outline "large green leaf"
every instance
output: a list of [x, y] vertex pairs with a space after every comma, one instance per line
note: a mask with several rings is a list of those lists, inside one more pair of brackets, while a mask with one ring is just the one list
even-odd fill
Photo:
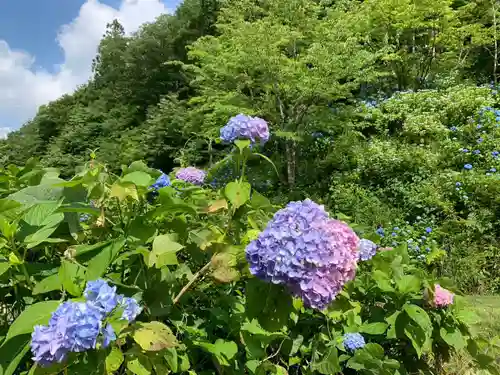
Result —
[[33, 294], [36, 295], [45, 293], [56, 290], [60, 290], [62, 287], [62, 285], [59, 274], [53, 274], [43, 279], [36, 284], [33, 289]]
[[312, 365], [312, 369], [322, 374], [328, 375], [337, 373], [341, 372], [341, 369], [338, 356], [337, 347], [331, 346], [326, 352], [325, 354], [319, 362], [314, 362]]
[[387, 324], [383, 322], [377, 322], [373, 323], [366, 323], [361, 326], [360, 330], [361, 332], [373, 335], [378, 335], [383, 334], [387, 330], [388, 324]]
[[16, 319], [11, 325], [7, 334], [3, 346], [11, 339], [16, 336], [31, 333], [35, 325], [43, 325], [47, 324], [52, 314], [60, 304], [60, 301], [44, 301], [28, 306]]
[[120, 251], [125, 245], [125, 240], [122, 238], [118, 238], [112, 242], [112, 243], [105, 247], [95, 256], [88, 262], [87, 269], [87, 280], [91, 281], [96, 279], [104, 275], [108, 268], [112, 263], [115, 259]]
[[167, 348], [172, 348], [178, 345], [176, 338], [169, 327], [162, 323], [157, 321], [153, 321], [146, 323], [138, 323], [137, 328], [134, 332], [133, 335], [134, 340], [146, 351], [160, 351]]
[[20, 372], [16, 370], [17, 368], [30, 349], [30, 335], [24, 334], [15, 337], [0, 347], [0, 375], [12, 375]]
[[135, 171], [128, 174], [121, 178], [122, 183], [123, 182], [129, 182], [134, 184], [137, 186], [141, 186], [146, 187], [150, 186], [153, 182], [153, 178], [148, 173], [141, 171]]
[[86, 279], [85, 270], [83, 267], [75, 263], [65, 260], [63, 260], [59, 269], [58, 278], [65, 290], [73, 296], [77, 297], [81, 295], [85, 286]]
[[277, 331], [287, 325], [290, 314], [293, 310], [293, 302], [289, 292], [283, 288], [284, 287], [261, 281], [261, 279], [249, 279], [246, 285], [246, 308], [247, 316], [251, 319], [255, 318], [264, 329], [272, 332]]
[[225, 190], [225, 194], [228, 199], [232, 205], [236, 208], [238, 208], [246, 203], [250, 198], [251, 186], [249, 183], [245, 182], [234, 181], [226, 185]]
[[9, 211], [16, 208], [21, 206], [22, 205], [18, 202], [13, 200], [7, 199], [0, 199], [0, 213], [5, 213], [3, 212]]
[[402, 294], [415, 293], [420, 292], [421, 288], [421, 283], [420, 279], [416, 276], [412, 275], [403, 275], [401, 278], [397, 279], [397, 285], [398, 289]]
[[432, 331], [432, 323], [429, 316], [425, 310], [418, 306], [413, 304], [404, 304], [404, 310], [413, 321], [425, 331]]
[[173, 240], [171, 235], [166, 234], [155, 237], [153, 244], [152, 250], [149, 256], [149, 260], [148, 264], [150, 268], [155, 265], [158, 269], [166, 265], [173, 265], [178, 264], [176, 253], [184, 247], [184, 246], [178, 243]]
[[23, 220], [30, 225], [35, 226], [41, 226], [45, 225], [44, 222], [50, 216], [58, 209], [61, 204], [61, 201], [50, 201], [48, 202], [41, 202], [34, 205], [29, 208], [23, 216]]
[[238, 348], [236, 343], [232, 341], [226, 341], [222, 339], [217, 339], [214, 344], [207, 342], [195, 342], [195, 344], [204, 349], [215, 356], [220, 365], [225, 366], [230, 366], [230, 360], [235, 356], [238, 351]]
[[3, 261], [5, 260], [0, 259], [0, 276], [4, 274], [4, 273], [8, 271], [8, 270], [11, 266], [11, 264], [7, 261]]
[[450, 327], [446, 328], [442, 327], [440, 329], [440, 335], [443, 340], [449, 345], [453, 347], [457, 350], [460, 350], [466, 347], [467, 344], [465, 339], [460, 330], [455, 327]]

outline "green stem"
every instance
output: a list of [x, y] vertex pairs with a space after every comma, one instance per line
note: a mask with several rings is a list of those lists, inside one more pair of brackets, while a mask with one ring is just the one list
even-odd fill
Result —
[[13, 239], [11, 243], [12, 245], [12, 251], [16, 256], [16, 257], [22, 261], [20, 267], [26, 279], [27, 284], [31, 287], [33, 287], [33, 284], [31, 280], [27, 269], [25, 263], [25, 259], [27, 251], [27, 248], [24, 252], [22, 258], [16, 247], [15, 242]]

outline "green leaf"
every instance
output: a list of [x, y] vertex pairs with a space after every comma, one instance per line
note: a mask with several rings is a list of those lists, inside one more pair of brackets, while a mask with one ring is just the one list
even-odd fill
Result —
[[240, 153], [242, 153], [244, 149], [249, 148], [250, 144], [250, 140], [245, 140], [237, 139], [239, 140], [235, 140], [234, 143], [240, 151]]
[[21, 335], [23, 336], [18, 336], [13, 339], [7, 344], [2, 345], [0, 348], [0, 375], [12, 375], [20, 371], [16, 371], [19, 365], [28, 352], [30, 348], [30, 335]]
[[275, 285], [270, 283], [266, 283], [258, 279], [249, 279], [246, 285], [246, 312], [249, 319], [257, 319], [260, 325], [269, 332], [277, 331], [287, 325], [290, 314], [293, 310], [293, 302], [289, 292], [281, 286]]
[[52, 201], [46, 202], [36, 204], [29, 208], [27, 212], [23, 216], [23, 220], [27, 223], [32, 226], [42, 226], [44, 221], [57, 210], [61, 203], [60, 201]]
[[374, 270], [372, 274], [372, 278], [376, 283], [379, 289], [384, 292], [393, 292], [394, 290], [391, 279], [386, 273], [380, 270]]
[[262, 158], [268, 162], [270, 164], [271, 164], [277, 176], [279, 176], [279, 173], [277, 168], [271, 159], [264, 155], [260, 153], [256, 153], [254, 154]]
[[166, 348], [164, 357], [171, 371], [175, 373], [178, 372], [178, 359], [177, 352], [175, 348]]
[[59, 269], [59, 280], [66, 291], [73, 296], [77, 297], [81, 295], [85, 286], [86, 278], [85, 269], [79, 265], [66, 260], [63, 260]]
[[152, 373], [152, 366], [148, 358], [143, 356], [139, 356], [141, 357], [136, 357], [131, 359], [127, 361], [127, 365], [126, 366], [129, 371], [136, 375], [151, 375]]
[[94, 280], [104, 275], [109, 267], [116, 258], [120, 251], [125, 245], [125, 239], [119, 237], [107, 246], [103, 248], [100, 252], [89, 261], [87, 267], [87, 275], [86, 277], [88, 281]]
[[54, 225], [56, 226], [52, 226], [42, 227], [41, 229], [25, 238], [24, 241], [27, 245], [28, 248], [32, 248], [44, 242], [48, 242], [49, 237], [54, 233], [57, 228], [58, 225]]
[[110, 193], [110, 197], [116, 197], [120, 201], [124, 201], [129, 197], [134, 200], [138, 201], [139, 199], [136, 186], [130, 182], [117, 181], [112, 185]]
[[406, 304], [403, 309], [414, 322], [425, 331], [432, 331], [432, 323], [429, 316], [428, 316], [427, 312], [420, 307], [416, 305], [412, 304]]
[[246, 182], [233, 181], [227, 184], [225, 188], [225, 194], [230, 202], [236, 209], [240, 207], [246, 203], [250, 199], [251, 185]]
[[178, 243], [173, 240], [171, 235], [167, 234], [163, 235], [156, 236], [153, 242], [152, 250], [149, 256], [148, 266], [152, 267], [156, 264], [156, 268], [160, 268], [166, 265], [174, 265], [178, 264], [176, 253], [181, 250], [184, 246]]
[[33, 289], [33, 295], [36, 295], [46, 293], [52, 291], [59, 290], [62, 288], [62, 284], [60, 280], [59, 274], [54, 274], [43, 279], [36, 284]]
[[118, 370], [123, 362], [124, 361], [124, 357], [122, 352], [121, 351], [118, 347], [112, 347], [111, 351], [110, 351], [106, 357], [105, 361], [105, 365], [107, 373], [112, 373]]
[[440, 329], [440, 335], [443, 340], [449, 345], [453, 347], [457, 350], [460, 350], [466, 347], [467, 344], [465, 339], [460, 331], [460, 330], [455, 327], [446, 328], [442, 327]]
[[0, 213], [6, 212], [21, 206], [21, 204], [13, 200], [7, 199], [3, 198], [5, 199], [0, 199]]
[[397, 281], [397, 286], [399, 291], [403, 294], [415, 293], [420, 292], [421, 287], [421, 283], [420, 279], [416, 276], [412, 275], [404, 275], [399, 279]]
[[222, 339], [217, 339], [215, 343], [213, 344], [206, 342], [193, 342], [215, 356], [218, 361], [220, 365], [226, 366], [230, 365], [229, 361], [235, 356], [238, 351], [238, 348], [236, 343], [232, 341], [226, 341]]
[[361, 332], [373, 335], [379, 335], [385, 333], [386, 329], [388, 328], [388, 324], [381, 322], [378, 322], [374, 323], [366, 323], [361, 326], [360, 330]]
[[383, 359], [384, 357], [384, 351], [383, 347], [378, 344], [374, 343], [368, 343], [364, 346], [363, 350], [369, 353], [373, 357], [379, 359]]
[[138, 328], [134, 331], [133, 336], [134, 340], [146, 351], [159, 351], [168, 348], [172, 348], [177, 346], [177, 341], [169, 327], [158, 321], [154, 321], [146, 323], [137, 323]]
[[28, 306], [16, 319], [11, 325], [7, 334], [3, 346], [8, 341], [14, 337], [20, 335], [31, 333], [35, 325], [46, 325], [48, 322], [52, 314], [60, 304], [60, 301], [44, 301], [46, 302], [41, 302]]
[[405, 335], [409, 338], [412, 343], [413, 347], [417, 353], [418, 358], [420, 358], [423, 352], [427, 351], [429, 344], [429, 338], [427, 333], [419, 326], [412, 324], [407, 324], [404, 328]]
[[339, 362], [337, 349], [335, 346], [331, 346], [323, 357], [320, 362], [313, 363], [312, 366], [313, 370], [317, 371], [321, 374], [329, 375], [334, 374], [341, 372], [341, 368]]
[[1, 260], [0, 261], [0, 276], [4, 274], [4, 273], [8, 271], [11, 266], [12, 265], [8, 262]]
[[141, 171], [135, 171], [128, 174], [121, 178], [122, 183], [123, 182], [128, 182], [132, 183], [137, 186], [148, 187], [153, 183], [153, 179], [152, 176], [145, 172]]

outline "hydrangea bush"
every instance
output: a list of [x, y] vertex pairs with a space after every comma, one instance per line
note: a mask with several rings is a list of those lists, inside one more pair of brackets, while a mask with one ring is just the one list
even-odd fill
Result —
[[[131, 163], [119, 176], [111, 174], [105, 165], [93, 160], [71, 179], [60, 179], [53, 170], [32, 165], [21, 168], [13, 166], [2, 172], [0, 208], [0, 279], [2, 314], [0, 333], [0, 374], [41, 374], [223, 374], [404, 374], [420, 371], [436, 371], [451, 353], [467, 348], [480, 368], [495, 368], [486, 346], [469, 329], [469, 317], [449, 283], [415, 266], [405, 241], [391, 249], [379, 246], [390, 232], [382, 227], [371, 235], [349, 219], [335, 219], [326, 208], [310, 199], [290, 202], [284, 207], [275, 206], [249, 183], [244, 172], [217, 190], [205, 183], [205, 173], [197, 168], [178, 170], [174, 180], [140, 162]], [[237, 139], [231, 156], [243, 162], [257, 152], [250, 141]], [[422, 222], [422, 230], [428, 236], [436, 235], [432, 225]], [[84, 222], [79, 222], [82, 214], [91, 216]], [[43, 176], [31, 181], [27, 176]]]

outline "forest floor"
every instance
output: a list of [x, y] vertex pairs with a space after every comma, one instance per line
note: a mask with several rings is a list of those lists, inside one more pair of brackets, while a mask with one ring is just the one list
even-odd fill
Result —
[[[492, 340], [495, 337], [500, 337], [500, 296], [470, 296], [467, 299], [471, 309], [473, 311], [479, 316], [480, 320], [475, 328], [484, 336]], [[489, 375], [489, 372], [470, 369], [471, 358], [464, 354], [455, 356], [446, 368], [445, 374], [454, 375]], [[500, 349], [496, 355], [498, 364], [500, 361]]]

